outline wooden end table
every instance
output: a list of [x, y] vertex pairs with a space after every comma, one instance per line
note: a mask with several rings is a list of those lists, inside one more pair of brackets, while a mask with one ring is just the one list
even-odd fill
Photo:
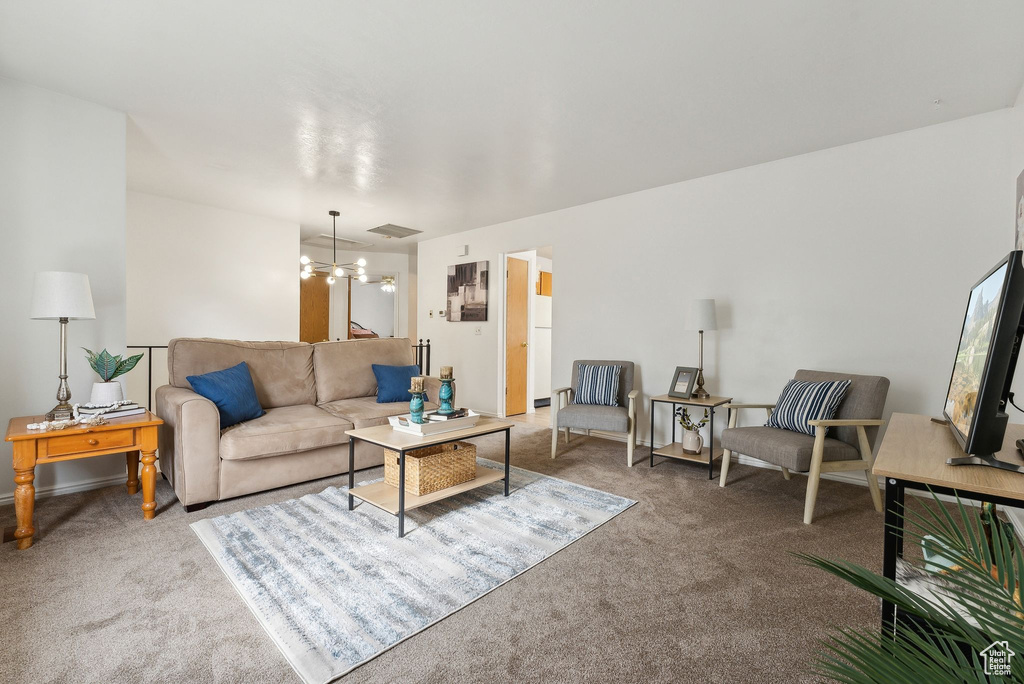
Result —
[[[353, 511], [355, 497], [398, 517], [398, 538], [404, 537], [405, 512], [497, 481], [504, 481], [504, 496], [509, 496], [510, 446], [510, 431], [514, 423], [482, 415], [476, 425], [470, 428], [426, 436], [419, 436], [394, 430], [390, 424], [346, 431], [349, 438], [349, 485], [348, 508]], [[497, 433], [505, 432], [505, 449], [504, 472], [478, 465], [475, 479], [421, 496], [405, 493], [405, 475], [406, 453], [422, 448]], [[399, 453], [399, 487], [394, 487], [382, 481], [356, 487], [354, 479], [354, 450], [356, 440], [365, 441]]]
[[33, 485], [35, 465], [86, 458], [127, 451], [127, 489], [130, 496], [136, 494], [139, 486], [139, 463], [141, 454], [143, 502], [141, 506], [145, 520], [151, 520], [155, 515], [156, 454], [159, 427], [164, 421], [148, 411], [143, 414], [109, 420], [106, 424], [95, 426], [76, 426], [60, 430], [45, 431], [27, 429], [27, 424], [43, 422], [43, 416], [16, 417], [10, 420], [4, 441], [13, 442], [13, 465], [16, 487], [14, 496], [17, 527], [14, 535], [20, 551], [32, 546], [34, 533], [33, 520], [35, 489]]
[[[708, 465], [708, 478], [712, 480], [714, 473], [714, 461], [723, 455], [724, 451], [721, 447], [715, 447], [714, 426], [714, 419], [715, 409], [732, 401], [731, 397], [712, 396], [702, 399], [692, 397], [688, 398], [673, 397], [666, 394], [652, 397], [650, 406], [651, 422], [651, 438], [650, 467], [654, 467], [654, 457], [658, 456], [704, 464]], [[675, 407], [679, 405], [708, 409], [709, 413], [709, 437], [707, 445], [702, 450], [700, 454], [692, 454], [683, 450], [682, 443], [676, 441], [676, 429], [677, 422], [674, 416]], [[655, 410], [657, 402], [671, 404], [673, 408], [672, 429], [672, 443], [656, 449], [654, 445], [655, 425]]]

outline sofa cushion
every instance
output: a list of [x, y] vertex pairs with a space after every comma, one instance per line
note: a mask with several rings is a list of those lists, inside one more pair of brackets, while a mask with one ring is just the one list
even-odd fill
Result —
[[624, 407], [619, 407], [571, 404], [557, 411], [558, 428], [593, 429], [614, 432], [627, 432], [629, 428], [628, 410]]
[[246, 421], [260, 417], [265, 413], [258, 400], [251, 376], [246, 364], [243, 362], [230, 368], [201, 375], [191, 375], [186, 378], [195, 392], [213, 402], [217, 406], [221, 429]]
[[418, 365], [392, 366], [377, 364], [372, 364], [372, 369], [375, 376], [378, 388], [376, 395], [376, 402], [383, 403], [410, 401], [410, 390], [412, 378], [420, 376], [421, 372]]
[[317, 404], [316, 387], [313, 373], [312, 344], [297, 342], [248, 342], [212, 339], [180, 338], [169, 341], [168, 349], [169, 383], [176, 387], [191, 389], [186, 376], [203, 374], [224, 369], [245, 361], [249, 369], [262, 408], [286, 407], [302, 404]]
[[316, 380], [317, 401], [322, 404], [343, 399], [372, 396], [376, 394], [377, 384], [372, 368], [372, 364], [401, 366], [413, 364], [414, 358], [411, 340], [405, 338], [381, 338], [317, 343], [312, 346]]
[[[722, 431], [721, 446], [726, 449], [771, 463], [794, 471], [805, 472], [809, 470], [811, 457], [815, 438], [795, 431], [762, 426], [731, 428]], [[850, 445], [837, 439], [825, 437], [823, 461], [851, 460], [860, 459], [860, 452]]]
[[833, 418], [851, 383], [849, 379], [833, 381], [814, 382], [793, 379], [786, 383], [765, 425], [767, 427], [790, 430], [812, 436], [816, 435], [816, 427], [811, 425], [809, 421], [820, 420], [829, 420]]
[[[796, 372], [794, 378], [801, 381], [819, 382], [833, 380], [850, 380], [851, 384], [835, 416], [836, 419], [878, 419], [882, 417], [890, 382], [886, 377], [849, 374], [801, 369]], [[855, 447], [860, 444], [856, 427], [829, 428], [828, 434]], [[879, 429], [873, 426], [866, 429], [869, 444], [874, 445]]]
[[583, 405], [616, 406], [620, 405], [617, 399], [621, 367], [617, 365], [596, 365], [580, 363], [577, 370], [578, 374], [576, 387], [573, 393], [573, 403]]
[[[333, 415], [353, 423], [356, 429], [386, 424], [388, 417], [409, 413], [409, 402], [377, 403], [374, 396], [338, 400], [320, 405], [320, 407]], [[424, 402], [425, 410], [434, 410], [439, 406], [431, 402]]]
[[349, 439], [345, 432], [354, 428], [352, 423], [311, 405], [305, 404], [296, 406], [269, 408], [262, 417], [222, 430], [220, 442], [220, 457], [225, 460], [245, 460], [262, 458], [331, 446], [347, 444]]

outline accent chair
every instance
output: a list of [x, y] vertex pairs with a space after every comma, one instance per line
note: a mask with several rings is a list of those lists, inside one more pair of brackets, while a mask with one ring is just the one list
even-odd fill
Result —
[[[634, 387], [634, 363], [626, 361], [590, 360], [576, 360], [573, 364], [571, 386], [553, 390], [551, 399], [552, 439], [551, 458], [556, 458], [559, 431], [563, 431], [565, 443], [569, 443], [571, 429], [585, 430], [588, 436], [591, 430], [627, 434], [627, 465], [632, 468], [636, 439], [636, 399], [639, 393]], [[572, 403], [579, 385], [579, 369], [581, 364], [596, 365], [616, 365], [621, 366], [617, 398], [619, 406], [605, 406], [576, 404]]]
[[746, 404], [732, 403], [726, 406], [730, 409], [729, 427], [722, 432], [721, 443], [724, 449], [719, 486], [726, 486], [732, 451], [780, 466], [784, 479], [789, 480], [793, 471], [808, 473], [803, 523], [812, 523], [821, 472], [864, 471], [875, 510], [879, 512], [883, 510], [881, 495], [876, 478], [870, 474], [874, 459], [873, 450], [879, 429], [885, 422], [881, 419], [890, 382], [884, 377], [806, 370], [797, 370], [795, 380], [817, 382], [851, 380], [850, 385], [834, 419], [808, 421], [815, 429], [814, 437], [793, 431], [764, 426], [737, 427], [737, 417], [740, 409], [765, 409], [770, 417], [776, 404]]

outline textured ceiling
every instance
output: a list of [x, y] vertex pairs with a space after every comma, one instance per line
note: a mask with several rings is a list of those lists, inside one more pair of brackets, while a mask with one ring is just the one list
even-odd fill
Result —
[[304, 238], [329, 230], [328, 209], [340, 209], [339, 234], [366, 240], [366, 229], [389, 222], [422, 230], [427, 238], [1010, 106], [1024, 79], [1024, 2], [814, 0], [766, 2], [647, 0], [643, 2], [432, 1], [150, 2], [135, 0], [25, 2], [0, 0], [0, 74], [126, 111], [129, 118], [129, 188], [301, 222]]

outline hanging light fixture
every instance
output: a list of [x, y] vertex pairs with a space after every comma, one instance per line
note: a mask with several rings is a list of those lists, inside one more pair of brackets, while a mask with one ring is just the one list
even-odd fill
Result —
[[395, 276], [383, 276], [381, 279], [381, 290], [388, 294], [394, 293], [396, 289], [395, 280]]
[[[355, 276], [362, 282], [366, 282], [365, 267], [367, 263], [364, 258], [359, 258], [356, 262], [339, 264], [337, 260], [336, 225], [336, 219], [341, 213], [332, 209], [329, 214], [332, 218], [332, 233], [334, 237], [332, 263], [316, 261], [305, 255], [300, 256], [300, 278], [305, 279], [312, 277], [326, 277], [327, 283], [332, 285], [340, 278], [351, 278]], [[353, 273], [348, 273], [347, 269]]]

